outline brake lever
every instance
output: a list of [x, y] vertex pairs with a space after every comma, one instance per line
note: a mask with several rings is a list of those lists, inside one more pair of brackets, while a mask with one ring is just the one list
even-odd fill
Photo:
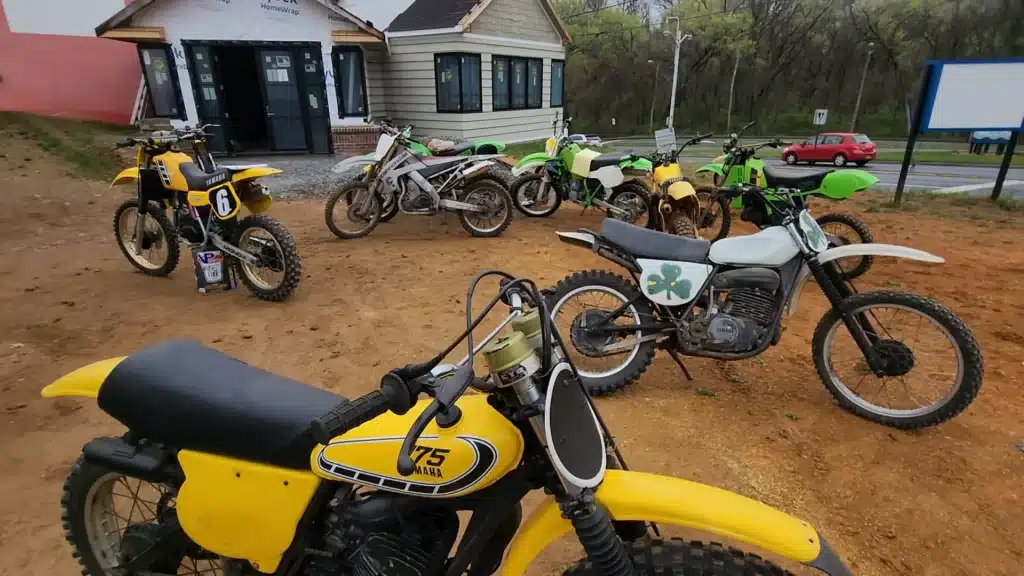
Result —
[[441, 404], [435, 399], [417, 418], [404, 440], [400, 450], [397, 466], [398, 472], [403, 476], [410, 476], [415, 470], [415, 463], [412, 459], [411, 454], [416, 442], [436, 415], [440, 412]]

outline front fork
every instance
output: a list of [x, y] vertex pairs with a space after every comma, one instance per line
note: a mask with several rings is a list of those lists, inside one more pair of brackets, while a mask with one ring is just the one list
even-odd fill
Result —
[[137, 200], [138, 204], [137, 211], [137, 216], [135, 228], [135, 254], [141, 256], [145, 239], [145, 224], [147, 205], [143, 192], [143, 179], [140, 172], [140, 176], [137, 180]]
[[600, 574], [611, 576], [630, 576], [633, 572], [633, 567], [625, 546], [617, 534], [615, 525], [605, 509], [598, 504], [591, 489], [585, 489], [579, 494], [559, 500], [559, 507], [563, 516], [570, 521], [587, 557]]
[[843, 322], [861, 351], [869, 366], [876, 375], [881, 375], [885, 367], [884, 361], [875, 349], [874, 344], [879, 340], [879, 336], [864, 313], [855, 314], [848, 310], [845, 303], [846, 299], [854, 294], [844, 278], [838, 266], [835, 262], [820, 263], [815, 260], [810, 260], [807, 264], [816, 281], [823, 291], [834, 309], [839, 311]]

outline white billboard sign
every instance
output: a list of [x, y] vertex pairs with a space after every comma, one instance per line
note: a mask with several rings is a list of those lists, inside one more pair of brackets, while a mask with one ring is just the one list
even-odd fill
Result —
[[921, 131], [1024, 130], [1024, 57], [1014, 59], [966, 61], [936, 61], [928, 63], [932, 68], [921, 117]]
[[817, 126], [826, 125], [828, 110], [826, 109], [816, 109], [814, 113], [813, 123]]

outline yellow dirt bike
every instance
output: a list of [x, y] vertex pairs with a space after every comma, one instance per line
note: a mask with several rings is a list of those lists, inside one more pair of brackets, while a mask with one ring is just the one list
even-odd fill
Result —
[[654, 167], [653, 176], [657, 186], [651, 197], [652, 201], [648, 205], [648, 222], [645, 228], [692, 238], [698, 238], [697, 223], [701, 214], [701, 203], [691, 180], [682, 175], [678, 161], [678, 156], [685, 147], [701, 142], [703, 139], [711, 137], [711, 132], [698, 136], [666, 152], [656, 152], [648, 157]]
[[[196, 129], [156, 132], [148, 138], [129, 138], [118, 143], [116, 147], [137, 147], [136, 165], [119, 173], [111, 185], [132, 184], [137, 187], [137, 197], [121, 204], [114, 215], [114, 232], [122, 252], [133, 265], [148, 276], [168, 276], [176, 267], [180, 258], [179, 241], [183, 240], [191, 247], [199, 290], [217, 286], [233, 287], [236, 275], [256, 297], [276, 302], [286, 299], [298, 285], [301, 277], [301, 264], [291, 233], [276, 220], [261, 213], [269, 209], [272, 201], [267, 188], [256, 180], [282, 171], [262, 164], [217, 167], [206, 146], [206, 125]], [[252, 215], [238, 219], [243, 203]], [[195, 158], [181, 151], [182, 144], [189, 146]]]
[[[572, 531], [587, 555], [566, 572], [572, 575], [666, 574], [716, 576], [787, 575], [766, 559], [717, 544], [661, 539], [656, 522], [694, 528], [760, 548], [836, 576], [850, 574], [819, 534], [806, 522], [742, 496], [690, 481], [630, 471], [586, 390], [534, 282], [489, 270], [475, 276], [467, 295], [467, 330], [430, 360], [389, 370], [377, 390], [354, 400], [265, 372], [193, 341], [172, 341], [80, 368], [43, 389], [43, 397], [85, 396], [129, 429], [122, 437], [101, 437], [87, 443], [63, 486], [62, 523], [74, 555], [86, 574], [184, 574], [179, 569], [234, 575], [325, 575], [520, 576], [549, 543]], [[471, 318], [473, 294], [480, 279], [495, 276], [504, 278], [499, 292], [476, 318]], [[472, 332], [501, 301], [511, 313], [475, 347]], [[529, 492], [542, 490], [547, 494], [524, 523], [520, 502]], [[457, 365], [440, 363], [465, 340], [468, 353]], [[481, 353], [489, 370], [486, 379], [473, 376], [474, 358]], [[458, 546], [453, 549], [462, 521], [468, 522]]]

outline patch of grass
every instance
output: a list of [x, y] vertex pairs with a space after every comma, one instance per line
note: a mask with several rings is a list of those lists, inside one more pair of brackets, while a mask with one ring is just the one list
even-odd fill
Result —
[[703, 388], [696, 388], [695, 391], [698, 396], [708, 397], [713, 398], [717, 397], [717, 392]]
[[796, 414], [788, 412], [784, 414], [785, 417], [791, 420], [796, 421], [800, 420], [800, 416]]
[[25, 114], [0, 112], [0, 129], [13, 135], [35, 143], [39, 148], [69, 165], [69, 172], [71, 176], [102, 180], [111, 178], [125, 162], [113, 151], [113, 143], [126, 135], [135, 133], [134, 128], [99, 123], [42, 117]]
[[[506, 155], [517, 159], [532, 153], [544, 151], [546, 139], [541, 140], [508, 144], [503, 152]], [[612, 149], [606, 146], [585, 145], [584, 148], [591, 149], [603, 153], [612, 151]]]
[[[989, 154], [985, 155], [969, 154], [965, 152], [945, 151], [934, 151], [920, 150], [915, 152], [913, 159], [916, 164], [944, 164], [998, 166], [1002, 160], [1002, 155]], [[902, 163], [904, 156], [904, 152], [897, 152], [879, 151], [876, 156], [876, 161]], [[1024, 166], [1024, 155], [1017, 152], [1011, 162], [1011, 166]]]
[[920, 213], [944, 218], [1024, 224], [1024, 219], [1017, 218], [1019, 214], [1024, 213], [1024, 200], [1013, 198], [1002, 198], [994, 202], [986, 196], [971, 196], [965, 193], [955, 194], [938, 194], [922, 191], [906, 191], [899, 206], [893, 204], [893, 193], [876, 193], [866, 197], [862, 203], [863, 210], [868, 213]]

